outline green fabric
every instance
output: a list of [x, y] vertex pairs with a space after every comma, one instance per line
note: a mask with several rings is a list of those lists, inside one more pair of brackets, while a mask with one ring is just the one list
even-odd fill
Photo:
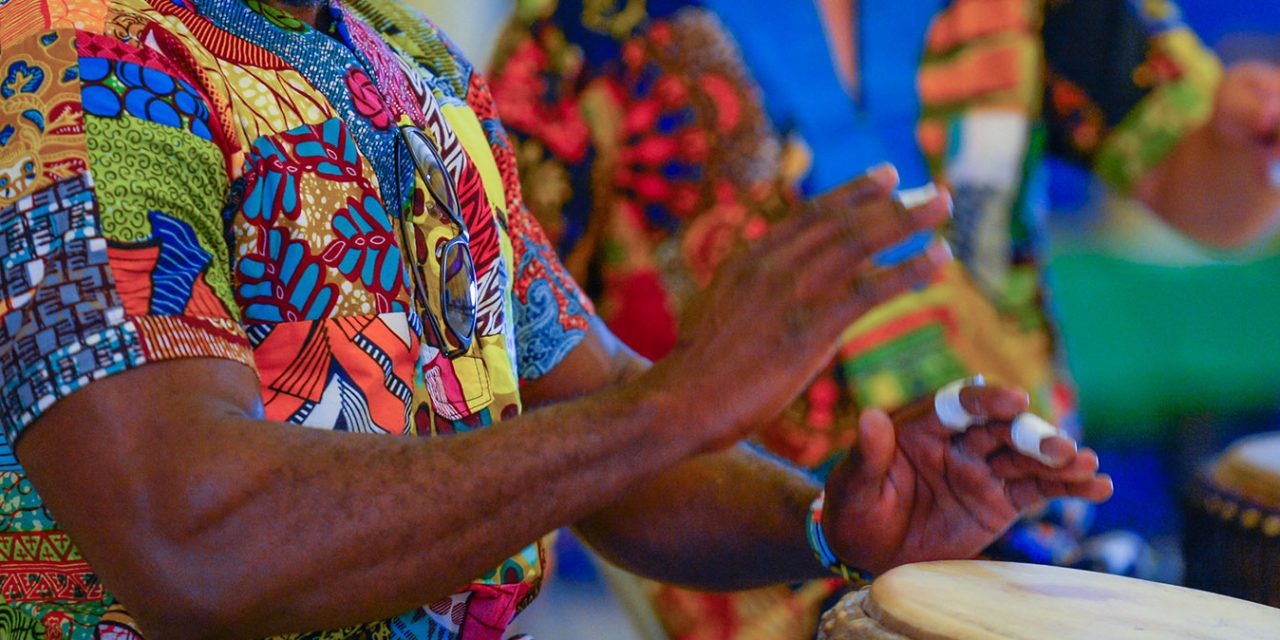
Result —
[[1129, 439], [1162, 436], [1179, 417], [1191, 414], [1231, 415], [1274, 408], [1280, 386], [1280, 345], [1275, 338], [1280, 322], [1280, 295], [1276, 295], [1276, 283], [1280, 283], [1280, 255], [1241, 265], [1221, 264], [1178, 268], [1134, 263], [1113, 256], [1081, 251], [1059, 256], [1052, 262], [1053, 292], [1064, 344], [1080, 395], [1082, 417], [1092, 436]]
[[229, 190], [222, 153], [217, 146], [182, 130], [134, 118], [103, 118], [85, 114], [84, 118], [90, 165], [100, 208], [103, 235], [110, 241], [133, 243], [143, 242], [150, 238], [152, 231], [148, 215], [153, 209], [189, 224], [194, 230], [200, 246], [212, 256], [213, 266], [205, 273], [206, 281], [238, 321], [239, 311], [232, 294], [229, 259], [221, 212]]

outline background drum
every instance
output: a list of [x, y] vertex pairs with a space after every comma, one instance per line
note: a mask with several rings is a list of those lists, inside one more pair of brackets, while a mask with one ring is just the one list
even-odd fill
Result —
[[1280, 639], [1280, 610], [1232, 598], [1174, 586], [1109, 575], [1046, 566], [976, 561], [950, 561], [906, 565], [887, 572], [869, 587], [848, 596], [823, 617], [818, 640], [1119, 640], [1169, 638], [1204, 640]]
[[1186, 582], [1189, 586], [1280, 607], [1280, 431], [1243, 438], [1230, 446], [1226, 452], [1201, 470], [1188, 496], [1187, 523], [1184, 540], [1184, 555], [1187, 569]]

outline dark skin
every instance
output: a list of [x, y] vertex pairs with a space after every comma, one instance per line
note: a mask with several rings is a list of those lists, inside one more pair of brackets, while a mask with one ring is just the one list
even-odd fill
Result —
[[[549, 405], [482, 431], [438, 439], [393, 438], [304, 429], [263, 421], [257, 381], [251, 370], [226, 361], [190, 360], [148, 365], [95, 383], [57, 403], [18, 442], [18, 453], [42, 496], [103, 579], [152, 637], [247, 637], [342, 626], [388, 617], [447, 595], [545, 533], [572, 523], [606, 556], [651, 577], [708, 588], [740, 588], [822, 575], [803, 538], [803, 517], [818, 488], [795, 472], [731, 447], [755, 426], [776, 415], [831, 356], [841, 329], [865, 310], [927, 279], [948, 256], [938, 249], [892, 270], [859, 268], [875, 250], [943, 220], [950, 205], [944, 196], [909, 212], [889, 198], [896, 176], [883, 170], [831, 196], [730, 261], [685, 321], [685, 337], [669, 358], [649, 368], [598, 326], [561, 366], [525, 390], [531, 405]], [[1068, 469], [1081, 469], [1079, 484], [1042, 484], [1063, 473], [1040, 465], [1028, 479], [1004, 481], [989, 462], [1008, 452], [1008, 418], [1026, 406], [1023, 393], [987, 388], [962, 395], [971, 411], [993, 419], [959, 438], [945, 434], [929, 411], [899, 419], [900, 438], [882, 413], [865, 416], [862, 451], [835, 473], [827, 529], [845, 561], [876, 571], [925, 556], [970, 556], [985, 546], [1024, 508], [1062, 494], [1102, 500], [1110, 493], [1109, 479], [1095, 476], [1096, 460], [1062, 439], [1047, 440], [1045, 450]], [[995, 445], [994, 454], [963, 456], [964, 465], [930, 466], [937, 457], [953, 461], [971, 446], [980, 454]], [[797, 332], [793, 310], [804, 309], [811, 320]]]
[[[339, 627], [393, 616], [449, 594], [549, 531], [573, 523], [606, 555], [649, 576], [709, 588], [739, 588], [822, 575], [802, 536], [804, 514], [818, 487], [789, 469], [754, 457], [732, 445], [781, 411], [833, 353], [840, 331], [867, 309], [927, 280], [949, 256], [939, 244], [917, 259], [891, 269], [873, 269], [868, 256], [912, 233], [942, 223], [950, 207], [946, 195], [909, 211], [890, 198], [896, 174], [883, 169], [821, 200], [728, 263], [685, 320], [683, 338], [671, 357], [650, 368], [598, 325], [559, 367], [522, 391], [527, 405], [542, 407], [485, 430], [436, 439], [393, 438], [299, 428], [263, 420], [257, 376], [242, 365], [209, 359], [155, 363], [96, 382], [59, 402], [30, 427], [16, 449], [34, 484], [106, 584], [152, 638], [249, 637]], [[932, 414], [903, 418], [898, 428], [935, 434], [902, 441], [873, 413], [863, 450], [879, 452], [871, 465], [854, 456], [839, 477], [866, 487], [832, 485], [828, 529], [837, 550], [848, 562], [879, 571], [926, 552], [982, 549], [1001, 527], [1000, 517], [1065, 492], [1101, 500], [1111, 489], [1092, 459], [1082, 489], [1039, 485], [1060, 472], [1041, 465], [1028, 480], [1003, 480], [989, 461], [1008, 451], [1006, 417], [1026, 400], [1017, 391], [966, 390], [965, 405], [992, 420], [959, 438], [931, 429]], [[895, 461], [973, 446], [983, 435], [1003, 445], [971, 462], [984, 481], [910, 463], [894, 477]], [[1080, 463], [1070, 442], [1054, 438], [1043, 449], [1068, 470]], [[919, 532], [956, 526], [961, 539], [941, 545]], [[883, 488], [910, 480], [934, 490], [909, 493]], [[887, 525], [847, 511], [891, 515]], [[1033, 486], [1035, 495], [1016, 499], [1022, 486]], [[884, 525], [891, 535], [864, 535]]]

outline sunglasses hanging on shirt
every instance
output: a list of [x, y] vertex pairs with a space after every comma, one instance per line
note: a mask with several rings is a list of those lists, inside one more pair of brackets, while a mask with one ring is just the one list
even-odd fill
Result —
[[[403, 126], [402, 133], [418, 174], [425, 184], [430, 196], [426, 206], [445, 212], [441, 217], [457, 227], [459, 233], [434, 249], [428, 247], [426, 233], [407, 215], [401, 216], [400, 229], [402, 249], [410, 252], [409, 261], [412, 293], [420, 315], [425, 317], [438, 347], [446, 358], [455, 358], [467, 352], [474, 339], [477, 315], [477, 278], [471, 251], [469, 230], [461, 214], [457, 190], [434, 141], [422, 130], [413, 126]], [[432, 306], [427, 286], [430, 271], [427, 261], [433, 257], [440, 263], [439, 307]]]

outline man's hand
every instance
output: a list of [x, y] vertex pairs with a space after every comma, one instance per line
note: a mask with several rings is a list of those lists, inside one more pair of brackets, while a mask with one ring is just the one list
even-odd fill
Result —
[[1163, 164], [1138, 186], [1136, 194], [1167, 222], [1192, 238], [1212, 246], [1226, 248], [1243, 246], [1273, 229], [1280, 211], [1280, 67], [1262, 62], [1245, 62], [1227, 69], [1218, 91], [1213, 116], [1201, 129], [1188, 135]]
[[724, 263], [709, 287], [694, 301], [683, 317], [679, 341], [674, 350], [639, 381], [668, 389], [673, 397], [687, 398], [690, 410], [707, 417], [699, 421], [712, 429], [702, 450], [709, 451], [727, 447], [779, 414], [833, 356], [840, 333], [867, 310], [927, 281], [952, 256], [940, 240], [918, 257], [887, 269], [873, 266], [871, 256], [921, 230], [932, 228], [944, 221], [950, 212], [950, 197], [945, 193], [909, 210], [892, 197], [899, 177], [891, 167], [884, 167], [817, 199], [801, 214], [775, 228], [769, 235]]
[[1109, 477], [1097, 474], [1098, 457], [1088, 449], [1077, 452], [1075, 443], [1061, 435], [1042, 440], [1040, 452], [1056, 465], [1052, 468], [1014, 450], [1010, 434], [1012, 420], [1028, 408], [1025, 394], [1004, 388], [969, 386], [961, 390], [961, 403], [970, 414], [983, 418], [961, 435], [943, 426], [935, 415], [932, 399], [911, 405], [891, 418], [881, 410], [868, 410], [861, 415], [858, 446], [829, 476], [823, 526], [835, 551], [847, 564], [877, 573], [910, 562], [974, 557], [1023, 515], [1055, 497], [1072, 496], [1099, 502], [1109, 498], [1113, 489]]

